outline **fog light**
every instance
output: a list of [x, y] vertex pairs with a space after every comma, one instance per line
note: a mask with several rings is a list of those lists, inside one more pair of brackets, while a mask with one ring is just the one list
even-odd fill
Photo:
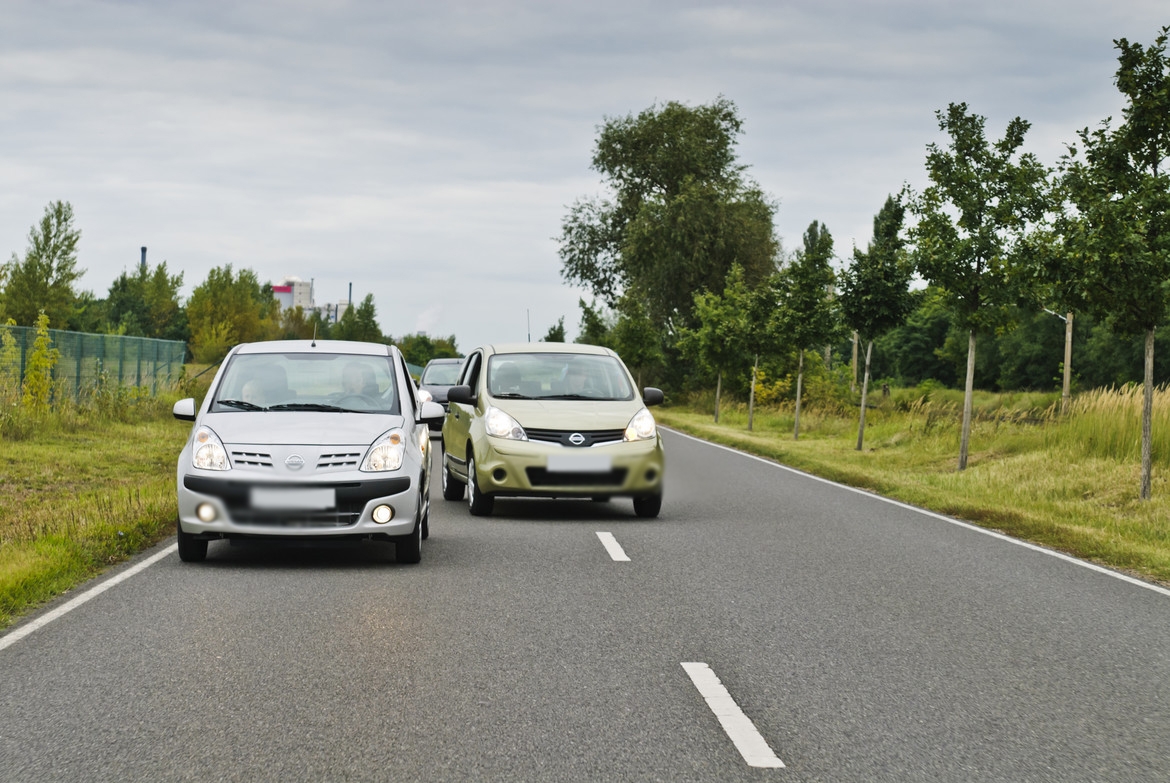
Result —
[[373, 520], [379, 524], [384, 524], [390, 521], [393, 516], [393, 509], [387, 505], [379, 505], [373, 510], [372, 515]]
[[506, 479], [507, 475], [506, 471], [502, 468], [496, 468], [493, 472], [492, 476], [494, 480], [498, 483], [502, 483]]
[[204, 522], [207, 523], [214, 521], [217, 515], [215, 507], [208, 503], [200, 503], [196, 509], [196, 514], [199, 519]]

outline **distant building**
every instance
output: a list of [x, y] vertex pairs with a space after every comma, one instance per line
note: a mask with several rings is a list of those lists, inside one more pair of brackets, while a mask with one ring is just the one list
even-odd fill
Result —
[[314, 309], [312, 282], [306, 282], [295, 276], [286, 276], [281, 284], [272, 286], [274, 298], [281, 303], [282, 311], [300, 306], [306, 313]]

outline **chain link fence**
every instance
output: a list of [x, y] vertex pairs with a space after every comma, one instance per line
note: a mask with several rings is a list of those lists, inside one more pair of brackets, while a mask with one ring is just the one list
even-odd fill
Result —
[[[50, 346], [60, 353], [52, 374], [54, 388], [79, 398], [85, 390], [108, 386], [148, 388], [152, 395], [178, 381], [181, 376], [187, 345], [181, 341], [114, 335], [82, 333], [49, 329]], [[23, 382], [29, 357], [32, 353], [37, 334], [36, 328], [0, 325], [0, 377]]]

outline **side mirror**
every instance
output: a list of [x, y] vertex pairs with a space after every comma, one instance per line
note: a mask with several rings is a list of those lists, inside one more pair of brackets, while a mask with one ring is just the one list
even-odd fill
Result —
[[173, 415], [176, 419], [188, 421], [194, 421], [196, 418], [196, 410], [194, 398], [185, 398], [176, 402], [173, 407]]
[[664, 401], [664, 394], [660, 389], [652, 387], [645, 387], [643, 391], [643, 401], [646, 406], [652, 406], [662, 404]]
[[448, 392], [448, 403], [455, 403], [473, 405], [476, 403], [476, 399], [472, 392], [470, 387], [466, 385], [449, 387]]
[[441, 404], [429, 400], [422, 403], [420, 415], [420, 421], [429, 424], [433, 422], [441, 422], [445, 415], [445, 412]]

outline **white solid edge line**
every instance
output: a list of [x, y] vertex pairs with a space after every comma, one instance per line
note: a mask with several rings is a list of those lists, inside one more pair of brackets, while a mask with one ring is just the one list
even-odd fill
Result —
[[149, 567], [177, 550], [177, 544], [172, 544], [163, 550], [88, 590], [35, 620], [0, 638], [0, 650], [7, 648], [47, 624], [82, 605], [103, 592]]
[[751, 721], [739, 707], [708, 664], [701, 662], [682, 662], [682, 666], [719, 721], [726, 733], [749, 766], [761, 768], [784, 768], [784, 764], [775, 754]]
[[597, 536], [613, 560], [620, 562], [629, 562], [630, 558], [626, 554], [611, 532], [596, 532]]
[[706, 440], [671, 428], [662, 427], [672, 433], [712, 447], [720, 449], [823, 483], [862, 495], [979, 533], [1047, 555], [1158, 593], [1170, 598], [1169, 589], [1075, 557], [950, 517], [876, 494], [872, 492], [843, 484], [802, 471], [759, 456]]

